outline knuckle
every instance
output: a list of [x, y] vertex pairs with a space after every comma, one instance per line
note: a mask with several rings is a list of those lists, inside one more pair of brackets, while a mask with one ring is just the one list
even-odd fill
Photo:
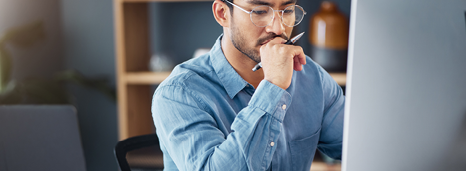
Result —
[[299, 51], [302, 52], [303, 52], [303, 48], [301, 46], [297, 46]]
[[286, 53], [287, 49], [285, 46], [279, 46], [278, 49], [279, 52], [282, 53]]

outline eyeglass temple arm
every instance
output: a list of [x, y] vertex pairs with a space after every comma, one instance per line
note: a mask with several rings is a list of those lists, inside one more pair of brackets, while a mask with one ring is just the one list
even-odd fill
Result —
[[235, 4], [232, 4], [234, 3], [227, 1], [229, 0], [223, 0], [226, 2], [236, 7], [245, 12], [249, 14], [253, 12], [252, 11], [248, 11], [240, 7]]

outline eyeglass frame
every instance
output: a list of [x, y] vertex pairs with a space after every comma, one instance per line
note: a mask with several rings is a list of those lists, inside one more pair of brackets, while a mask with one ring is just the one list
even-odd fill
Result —
[[[302, 18], [298, 23], [293, 26], [288, 26], [283, 20], [283, 16], [284, 10], [276, 10], [271, 7], [272, 6], [266, 5], [262, 5], [254, 7], [253, 9], [263, 6], [269, 7], [269, 8], [273, 10], [273, 16], [271, 20], [267, 25], [263, 26], [257, 26], [255, 22], [253, 21], [251, 13], [253, 12], [253, 10], [249, 11], [248, 11], [237, 5], [233, 3], [228, 0], [223, 0], [236, 7], [250, 15], [250, 19], [253, 24], [258, 27], [266, 27], [270, 25], [270, 23], [272, 23], [275, 18], [275, 12], [281, 12], [282, 15], [280, 16], [281, 20], [282, 21], [280, 22], [289, 27], [294, 27], [298, 25], [302, 22]], [[290, 5], [285, 8], [285, 9], [291, 6], [296, 6], [300, 8], [303, 12], [303, 17], [304, 19], [304, 15], [308, 14], [307, 13], [301, 6], [297, 5]]]

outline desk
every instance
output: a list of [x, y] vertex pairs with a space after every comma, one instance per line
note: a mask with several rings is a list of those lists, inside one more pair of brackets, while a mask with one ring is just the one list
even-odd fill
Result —
[[333, 164], [334, 165], [329, 165], [322, 161], [314, 161], [311, 166], [311, 167], [310, 171], [341, 171], [341, 163]]

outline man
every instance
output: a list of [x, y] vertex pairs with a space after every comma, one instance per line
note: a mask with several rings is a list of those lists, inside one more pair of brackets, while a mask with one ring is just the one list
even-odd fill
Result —
[[[296, 5], [296, 0], [237, 0], [233, 2], [222, 0], [214, 0], [212, 9], [215, 19], [223, 28], [223, 33], [216, 42], [209, 53], [181, 64], [176, 67], [168, 78], [159, 86], [154, 94], [152, 105], [152, 111], [157, 134], [160, 140], [160, 147], [164, 154], [164, 168], [168, 170], [309, 170], [317, 148], [329, 156], [337, 159], [341, 158], [344, 98], [341, 89], [329, 74], [304, 54], [301, 47], [284, 44], [290, 37], [293, 27], [299, 23], [305, 13]], [[252, 69], [258, 62], [262, 62], [262, 68], [253, 73]]]

